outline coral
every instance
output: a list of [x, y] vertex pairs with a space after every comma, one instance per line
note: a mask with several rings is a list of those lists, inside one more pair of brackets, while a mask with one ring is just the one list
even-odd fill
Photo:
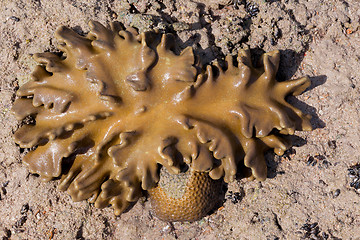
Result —
[[262, 56], [261, 65], [256, 68], [252, 66], [249, 50], [241, 50], [235, 64], [231, 56], [226, 57], [227, 68], [223, 69], [216, 63], [202, 68], [196, 64], [193, 51], [190, 46], [177, 55], [174, 37], [170, 34], [150, 32], [138, 34], [134, 28], [123, 29], [120, 24], [114, 23], [108, 28], [93, 20], [90, 24], [91, 31], [84, 38], [66, 27], [61, 27], [56, 34], [62, 54], [48, 53], [35, 54], [34, 58], [39, 63], [32, 75], [32, 80], [20, 87], [12, 110], [20, 121], [31, 115], [36, 123], [23, 125], [15, 134], [15, 141], [23, 148], [36, 148], [25, 156], [23, 161], [33, 173], [39, 174], [45, 181], [60, 177], [59, 189], [68, 191], [74, 201], [87, 199], [100, 208], [112, 205], [116, 215], [121, 213], [142, 195], [142, 190], [154, 189], [159, 181], [161, 168], [165, 168], [171, 174], [179, 174], [186, 163], [197, 174], [205, 173], [215, 180], [223, 178], [226, 183], [234, 180], [240, 166], [245, 165], [256, 179], [264, 180], [268, 174], [263, 152], [273, 148], [276, 154], [282, 154], [290, 145], [282, 135], [294, 134], [294, 130], [311, 130], [310, 118], [284, 100], [287, 95], [298, 95], [308, 87], [311, 81], [306, 77], [293, 81], [278, 82], [275, 77], [279, 64], [279, 51], [266, 53]]
[[156, 216], [161, 219], [168, 222], [181, 221], [194, 221], [200, 219], [221, 202], [223, 196], [222, 191], [222, 184], [221, 180], [215, 180], [211, 179], [208, 173], [197, 171], [190, 169], [187, 171], [176, 174], [172, 174], [167, 171], [165, 167], [160, 170], [160, 180], [157, 187], [148, 190], [150, 196], [152, 209]]

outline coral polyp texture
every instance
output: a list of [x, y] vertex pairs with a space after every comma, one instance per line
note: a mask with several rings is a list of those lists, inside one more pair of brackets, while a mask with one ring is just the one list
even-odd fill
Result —
[[[188, 47], [177, 54], [174, 35], [154, 32], [139, 33], [133, 28], [124, 28], [115, 22], [108, 28], [93, 20], [90, 24], [91, 31], [84, 37], [65, 27], [60, 27], [56, 33], [61, 53], [35, 53], [34, 58], [39, 64], [32, 74], [32, 79], [19, 88], [13, 110], [19, 120], [33, 118], [17, 130], [14, 136], [21, 148], [32, 148], [23, 160], [30, 170], [45, 180], [60, 178], [59, 188], [68, 192], [74, 201], [87, 199], [101, 209], [111, 204], [116, 215], [120, 214], [148, 190], [156, 213], [162, 219], [170, 221], [196, 220], [204, 216], [213, 207], [214, 193], [219, 193], [219, 181], [232, 182], [237, 173], [248, 170], [253, 177], [263, 181], [267, 175], [267, 168], [263, 153], [271, 148], [280, 156], [291, 145], [283, 136], [294, 134], [294, 130], [311, 130], [310, 117], [284, 100], [287, 95], [299, 95], [311, 84], [307, 77], [289, 81], [278, 82], [275, 77], [279, 64], [280, 55], [278, 51], [263, 54], [258, 65], [253, 67], [249, 50], [240, 50], [236, 62], [230, 55], [226, 59], [224, 69], [216, 63], [201, 67], [196, 62], [192, 48]], [[166, 184], [167, 175], [180, 181], [179, 193], [174, 195], [171, 184]], [[167, 205], [166, 197], [172, 199], [172, 205]], [[181, 211], [191, 211], [190, 216]]]

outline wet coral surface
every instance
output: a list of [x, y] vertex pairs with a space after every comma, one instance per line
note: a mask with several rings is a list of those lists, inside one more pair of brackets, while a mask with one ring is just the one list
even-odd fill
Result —
[[[359, 161], [359, 75], [356, 70], [359, 66], [359, 3], [355, 1], [203, 1], [196, 2], [180, 1], [173, 2], [133, 1], [124, 2], [101, 1], [2, 1], [1, 6], [1, 104], [1, 120], [3, 127], [1, 131], [0, 172], [0, 213], [3, 217], [0, 221], [0, 237], [4, 239], [20, 239], [24, 238], [41, 239], [157, 239], [161, 238], [170, 239], [297, 239], [315, 237], [326, 239], [357, 239], [360, 235], [360, 197], [356, 188], [358, 180], [357, 165]], [[90, 31], [87, 23], [91, 18], [103, 23], [117, 20], [143, 31], [153, 29], [176, 34], [178, 46], [182, 49], [192, 45], [196, 55], [200, 56], [201, 64], [207, 64], [217, 59], [224, 64], [226, 55], [236, 55], [245, 44], [249, 46], [255, 59], [259, 59], [263, 49], [266, 53], [280, 48], [280, 62], [277, 77], [280, 81], [299, 78], [305, 75], [310, 75], [311, 87], [297, 99], [291, 97], [287, 100], [307, 114], [312, 116], [311, 124], [316, 129], [312, 132], [297, 132], [293, 140], [296, 145], [280, 157], [268, 152], [266, 158], [268, 167], [267, 180], [262, 182], [242, 180], [228, 184], [229, 196], [221, 208], [204, 219], [191, 223], [175, 223], [169, 225], [155, 218], [150, 211], [150, 204], [144, 197], [129, 211], [116, 218], [110, 209], [97, 210], [86, 202], [73, 203], [68, 195], [55, 190], [60, 181], [42, 183], [36, 175], [29, 174], [21, 162], [27, 152], [32, 149], [21, 149], [13, 143], [12, 134], [19, 127], [15, 118], [10, 112], [17, 88], [27, 82], [30, 74], [36, 63], [31, 60], [30, 54], [56, 51], [53, 33], [60, 25], [67, 25], [81, 35]], [[57, 111], [65, 110], [60, 106]], [[109, 97], [113, 93], [104, 93]]]

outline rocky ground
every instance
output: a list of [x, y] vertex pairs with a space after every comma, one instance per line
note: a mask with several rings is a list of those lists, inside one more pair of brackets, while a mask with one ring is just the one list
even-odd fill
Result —
[[[60, 0], [2, 0], [0, 4], [0, 91], [0, 140], [0, 239], [230, 239], [360, 239], [360, 164], [360, 120], [360, 74], [360, 2], [356, 0], [312, 0], [230, 0], [166, 1]], [[13, 143], [12, 135], [19, 125], [10, 111], [17, 87], [27, 81], [35, 63], [31, 58], [32, 53], [57, 50], [53, 32], [61, 25], [66, 25], [83, 34], [89, 30], [87, 23], [91, 18], [105, 24], [112, 21], [119, 21], [128, 26], [133, 26], [142, 31], [154, 29], [175, 33], [180, 47], [193, 46], [202, 63], [209, 63], [216, 59], [221, 60], [227, 55], [234, 55], [244, 46], [249, 46], [255, 56], [265, 51], [278, 49], [282, 52], [278, 79], [283, 80], [309, 75], [312, 85], [301, 97], [288, 99], [296, 106], [312, 116], [312, 123], [315, 130], [311, 132], [298, 132], [294, 140], [294, 146], [281, 158], [267, 153], [269, 178], [262, 182], [242, 179], [230, 184], [222, 207], [202, 220], [191, 223], [168, 223], [157, 220], [151, 213], [149, 203], [144, 197], [131, 210], [116, 218], [110, 209], [98, 210], [85, 201], [74, 203], [67, 194], [57, 190], [57, 181], [45, 183], [22, 166], [22, 158], [27, 150], [21, 149]]]

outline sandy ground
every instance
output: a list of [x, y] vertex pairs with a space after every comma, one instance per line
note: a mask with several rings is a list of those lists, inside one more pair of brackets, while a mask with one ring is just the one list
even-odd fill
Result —
[[[234, 1], [228, 0], [170, 1], [62, 0], [1, 0], [0, 5], [0, 123], [0, 239], [229, 239], [360, 239], [360, 196], [354, 184], [358, 176], [348, 169], [360, 162], [360, 144], [359, 137], [360, 115], [359, 111], [360, 101], [360, 2], [356, 0], [339, 1], [272, 0]], [[204, 63], [223, 58], [227, 54], [235, 55], [245, 43], [255, 54], [280, 48], [282, 57], [278, 78], [282, 80], [310, 75], [312, 86], [297, 99], [289, 98], [293, 104], [313, 116], [312, 123], [315, 129], [311, 132], [299, 132], [294, 139], [294, 147], [280, 158], [268, 153], [269, 178], [264, 182], [241, 180], [229, 184], [226, 201], [219, 210], [199, 221], [191, 223], [168, 223], [158, 220], [151, 214], [149, 201], [142, 199], [128, 212], [116, 218], [110, 209], [96, 209], [85, 201], [74, 203], [67, 194], [57, 190], [57, 181], [43, 183], [22, 165], [22, 158], [27, 150], [21, 149], [13, 143], [12, 135], [19, 125], [10, 111], [17, 87], [27, 81], [35, 63], [31, 58], [32, 53], [57, 50], [53, 35], [57, 27], [64, 25], [71, 27], [81, 34], [89, 30], [87, 23], [92, 18], [104, 24], [116, 20], [137, 28], [141, 31], [152, 29], [176, 33], [181, 48], [192, 45]]]

